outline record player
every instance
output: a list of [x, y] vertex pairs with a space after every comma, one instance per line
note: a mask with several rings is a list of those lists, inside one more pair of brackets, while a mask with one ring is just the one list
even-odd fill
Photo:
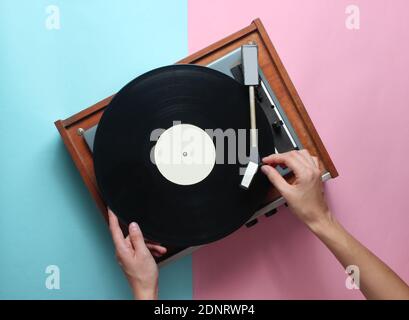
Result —
[[[262, 153], [281, 153], [305, 148], [319, 158], [323, 181], [337, 177], [338, 173], [325, 148], [260, 20], [256, 19], [247, 27], [178, 62], [175, 66], [160, 68], [135, 79], [116, 95], [107, 98], [65, 120], [57, 120], [55, 124], [86, 185], [103, 215], [107, 221], [106, 204], [123, 212], [121, 221], [125, 224], [134, 218], [128, 216], [130, 212], [146, 212], [137, 218], [146, 221], [146, 227], [142, 224], [142, 230], [147, 238], [154, 240], [161, 239], [162, 244], [168, 248], [167, 254], [157, 260], [162, 265], [191, 252], [204, 244], [221, 238], [245, 224], [248, 228], [254, 226], [262, 215], [270, 218], [285, 201], [273, 187], [266, 188], [263, 181], [257, 181], [247, 190], [242, 191], [236, 190], [236, 177], [233, 184], [223, 186], [224, 181], [231, 181], [225, 173], [227, 166], [217, 167], [212, 166], [201, 181], [211, 181], [206, 185], [202, 182], [187, 183], [179, 180], [172, 184], [172, 179], [183, 179], [183, 172], [179, 172], [174, 178], [167, 176], [158, 164], [144, 166], [142, 157], [135, 151], [122, 155], [124, 148], [128, 150], [145, 143], [146, 139], [129, 141], [129, 136], [148, 131], [149, 123], [162, 124], [169, 129], [158, 136], [164, 141], [167, 132], [178, 125], [169, 125], [169, 119], [177, 120], [175, 114], [182, 114], [183, 121], [201, 123], [200, 127], [220, 121], [241, 128], [244, 113], [240, 116], [242, 101], [248, 102], [242, 90], [244, 80], [242, 46], [251, 43], [258, 46], [258, 85], [254, 91]], [[129, 105], [146, 102], [158, 95], [151, 83], [163, 83], [173, 89], [160, 91], [160, 104], [135, 115]], [[167, 232], [167, 227], [173, 219], [177, 221], [180, 233], [186, 236], [182, 239]], [[185, 87], [190, 87], [190, 92], [196, 92], [206, 100], [206, 109], [200, 109], [202, 103], [195, 100], [195, 96], [185, 97]], [[217, 212], [212, 216], [206, 217], [209, 223], [202, 226], [195, 220], [207, 213], [202, 209], [208, 203], [210, 212]], [[177, 90], [181, 90], [182, 101], [189, 101], [187, 109], [176, 105], [174, 94]], [[290, 182], [294, 177], [288, 168], [278, 168], [281, 174]], [[151, 217], [160, 209], [167, 210], [169, 205], [171, 214]], [[128, 167], [125, 159], [131, 154], [136, 157]], [[197, 196], [206, 200], [184, 206], [179, 202], [197, 202]], [[246, 166], [239, 167], [238, 177], [245, 173]], [[111, 154], [115, 154], [123, 161], [116, 164]], [[135, 163], [140, 164], [140, 170], [132, 173]], [[204, 110], [209, 113], [205, 116], [195, 116]], [[247, 206], [248, 202], [257, 203], [257, 207]], [[211, 106], [219, 103], [218, 109], [213, 111]], [[126, 191], [117, 191], [126, 183]], [[160, 113], [155, 118], [151, 117], [158, 109]], [[139, 206], [133, 206], [134, 202], [144, 204]], [[156, 209], [147, 216], [151, 207]], [[152, 192], [159, 186], [160, 192]], [[134, 194], [138, 201], [132, 201]], [[133, 205], [120, 205], [125, 202]], [[211, 208], [212, 200], [216, 205]], [[130, 194], [129, 188], [134, 188]], [[206, 199], [208, 193], [212, 196]], [[229, 222], [235, 220], [235, 225]]]

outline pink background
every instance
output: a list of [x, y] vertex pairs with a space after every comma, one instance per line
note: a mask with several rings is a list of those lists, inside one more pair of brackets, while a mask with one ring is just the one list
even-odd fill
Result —
[[[256, 17], [260, 17], [267, 30], [314, 123], [340, 173], [338, 178], [327, 183], [326, 192], [333, 212], [347, 229], [396, 271], [405, 281], [409, 283], [409, 201], [408, 185], [409, 127], [409, 1], [365, 0], [346, 1], [310, 0], [255, 0], [251, 1], [227, 0], [189, 0], [189, 49], [191, 53], [247, 25]], [[358, 291], [345, 289], [345, 272], [329, 251], [286, 209], [282, 208], [276, 216], [264, 218], [251, 229], [244, 228], [229, 237], [197, 251], [193, 256], [193, 289], [195, 299], [229, 298], [234, 299], [284, 299], [288, 298], [359, 299], [363, 297]], [[358, 5], [361, 13], [361, 30], [349, 31], [345, 26], [345, 7], [350, 4]]]

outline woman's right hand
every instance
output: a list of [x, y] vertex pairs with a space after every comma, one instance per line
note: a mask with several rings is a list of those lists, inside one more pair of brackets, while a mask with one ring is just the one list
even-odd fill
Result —
[[[300, 151], [295, 151], [279, 154], [274, 154], [262, 159], [264, 164], [261, 168], [271, 182], [278, 190], [286, 200], [292, 212], [310, 228], [314, 231], [315, 228], [324, 223], [331, 221], [332, 217], [324, 197], [323, 190], [323, 184], [321, 178], [321, 171], [319, 168], [319, 163], [317, 157], [312, 157], [308, 151], [305, 149]], [[293, 184], [289, 184], [273, 166], [284, 165], [292, 170], [295, 176], [295, 180]]]

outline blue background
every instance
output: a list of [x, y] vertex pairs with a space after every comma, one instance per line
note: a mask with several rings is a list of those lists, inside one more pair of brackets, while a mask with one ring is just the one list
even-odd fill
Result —
[[[136, 76], [155, 67], [173, 63], [187, 54], [187, 0], [161, 1], [83, 1], [1, 0], [0, 6], [0, 147], [0, 298], [7, 299], [116, 299], [131, 298], [131, 292], [114, 256], [113, 246], [107, 227], [74, 166], [53, 123], [56, 119], [64, 119], [115, 92]], [[160, 270], [160, 298], [192, 299], [191, 257], [186, 257]], [[45, 270], [48, 265], [58, 265], [61, 273], [61, 290], [48, 290], [45, 286], [46, 275]], [[57, 5], [60, 10], [61, 29], [49, 30], [45, 26], [47, 5]]]

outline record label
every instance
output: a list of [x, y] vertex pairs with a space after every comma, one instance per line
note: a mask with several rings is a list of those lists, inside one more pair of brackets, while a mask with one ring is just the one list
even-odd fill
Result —
[[154, 161], [160, 173], [168, 180], [173, 183], [180, 185], [192, 185], [200, 182], [208, 176], [214, 167], [216, 159], [216, 151], [212, 140], [208, 134], [202, 129], [196, 126], [189, 124], [176, 124], [165, 131], [161, 134], [154, 148]]

